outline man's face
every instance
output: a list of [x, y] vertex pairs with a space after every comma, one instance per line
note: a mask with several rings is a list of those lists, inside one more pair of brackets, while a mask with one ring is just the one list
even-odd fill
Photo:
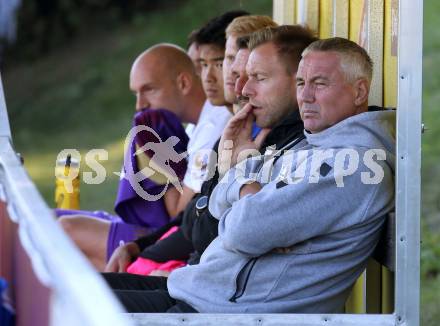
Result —
[[188, 55], [191, 59], [195, 67], [197, 75], [200, 75], [201, 71], [200, 55], [200, 51], [198, 46], [196, 42], [192, 43], [188, 49], [187, 53]]
[[172, 78], [169, 70], [152, 55], [147, 56], [134, 64], [130, 74], [130, 88], [136, 97], [136, 111], [139, 111], [145, 108], [150, 108], [157, 109], [162, 108], [167, 109], [175, 113], [180, 119], [182, 116], [182, 110], [179, 104], [182, 95], [177, 86], [177, 80]]
[[305, 129], [312, 133], [316, 133], [328, 128], [337, 123], [353, 115], [358, 113], [355, 104], [355, 91], [352, 83], [347, 82], [344, 73], [341, 68], [340, 60], [337, 54], [333, 52], [317, 52], [309, 52], [301, 61], [298, 68], [297, 77], [297, 96], [301, 117], [304, 122]]
[[238, 49], [236, 43], [237, 37], [233, 36], [229, 36], [226, 41], [225, 54], [223, 65], [224, 90], [225, 100], [229, 103], [236, 103], [236, 98], [234, 90], [235, 84], [235, 78], [232, 74], [231, 68], [234, 62], [235, 57]]
[[203, 88], [209, 101], [214, 105], [220, 106], [226, 104], [224, 95], [223, 82], [223, 78], [222, 65], [224, 57], [224, 50], [214, 45], [199, 45], [202, 70], [201, 73]]
[[248, 49], [240, 49], [237, 53], [234, 61], [231, 68], [232, 74], [235, 80], [235, 96], [238, 101], [238, 103], [241, 108], [247, 103], [249, 99], [245, 95], [244, 97], [242, 93], [244, 86], [248, 80], [248, 76], [246, 70], [246, 64], [247, 64], [250, 52]]
[[283, 61], [279, 58], [277, 51], [273, 43], [265, 43], [252, 50], [250, 54], [246, 69], [249, 79], [246, 83], [243, 89], [243, 95], [249, 97], [249, 102], [253, 107], [253, 113], [256, 118], [256, 122], [259, 127], [266, 128], [272, 127], [280, 121], [297, 107], [296, 98], [295, 80], [296, 74], [288, 74], [287, 68]]

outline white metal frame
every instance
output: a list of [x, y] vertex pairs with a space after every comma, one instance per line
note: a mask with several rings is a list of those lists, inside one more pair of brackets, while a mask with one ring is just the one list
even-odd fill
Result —
[[53, 213], [46, 204], [26, 172], [11, 145], [9, 124], [0, 77], [0, 199], [6, 203], [9, 216], [18, 226], [20, 241], [32, 263], [33, 270], [42, 284], [50, 288], [51, 292], [51, 307], [50, 311], [51, 325], [100, 325], [104, 326], [113, 325], [132, 325], [131, 321], [122, 314], [124, 310], [100, 276], [95, 272], [90, 264], [86, 259], [75, 247], [56, 221]]
[[421, 166], [422, 88], [423, 21], [423, 0], [400, 0], [399, 5], [398, 58], [397, 145], [396, 210], [396, 268], [395, 291], [395, 314], [398, 325], [419, 325], [420, 305], [420, 211], [421, 178], [420, 176]]

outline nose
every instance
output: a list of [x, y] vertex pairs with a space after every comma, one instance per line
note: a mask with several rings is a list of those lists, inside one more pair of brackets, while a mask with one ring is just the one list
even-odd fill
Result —
[[242, 95], [247, 97], [252, 98], [255, 96], [255, 92], [254, 88], [250, 79], [248, 79], [245, 83], [242, 89]]
[[314, 89], [313, 86], [306, 84], [300, 90], [297, 95], [298, 99], [302, 101], [302, 102], [311, 103], [315, 101]]
[[215, 83], [216, 81], [215, 69], [214, 65], [208, 65], [206, 68], [206, 72], [205, 77], [207, 82], [210, 83]]
[[235, 84], [235, 90], [234, 88], [237, 97], [242, 96], [242, 95], [246, 96], [244, 93], [244, 87], [248, 79], [247, 76], [240, 76], [236, 79]]
[[149, 108], [150, 106], [150, 104], [147, 98], [141, 94], [137, 94], [136, 99], [136, 111], [141, 111], [142, 109]]

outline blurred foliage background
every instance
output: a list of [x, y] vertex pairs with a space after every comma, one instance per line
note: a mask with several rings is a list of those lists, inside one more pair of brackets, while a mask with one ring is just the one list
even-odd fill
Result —
[[[88, 185], [81, 182], [81, 207], [85, 209], [101, 209], [112, 210], [118, 178], [113, 172], [119, 172], [121, 167], [123, 142], [128, 131], [134, 111], [135, 99], [128, 87], [128, 76], [132, 61], [144, 50], [157, 42], [171, 42], [185, 47], [187, 35], [213, 17], [230, 9], [245, 9], [251, 12], [271, 15], [271, 1], [264, 0], [222, 1], [167, 0], [163, 1], [151, 1], [51, 0], [47, 3], [57, 2], [57, 11], [51, 10], [50, 14], [42, 15], [38, 10], [37, 1], [24, 1], [18, 15], [17, 43], [6, 51], [2, 66], [5, 91], [14, 144], [25, 160], [26, 167], [49, 204], [53, 205], [54, 165], [57, 154], [64, 148], [77, 148], [83, 156], [92, 148], [105, 148], [109, 153], [109, 160], [102, 163], [108, 172], [105, 182], [99, 185]], [[82, 164], [83, 171], [88, 171], [86, 165]], [[122, 2], [131, 4], [121, 6]]]
[[[257, 14], [272, 15], [272, 0], [160, 0], [133, 0], [129, 1], [109, 0], [34, 0], [23, 1], [17, 13], [17, 35], [15, 43], [2, 50], [1, 69], [15, 148], [23, 155], [27, 169], [48, 203], [53, 207], [55, 161], [58, 153], [64, 148], [77, 148], [83, 156], [92, 148], [105, 148], [109, 154], [109, 160], [102, 163], [108, 172], [105, 182], [99, 185], [87, 185], [81, 182], [81, 207], [85, 209], [105, 209], [112, 212], [118, 178], [113, 172], [120, 171], [123, 144], [134, 110], [134, 98], [128, 88], [128, 74], [132, 62], [141, 51], [158, 42], [170, 42], [185, 46], [187, 34], [214, 16], [231, 9], [244, 9]], [[438, 295], [440, 291], [440, 165], [436, 162], [440, 157], [440, 116], [437, 111], [440, 100], [440, 29], [436, 28], [440, 6], [440, 2], [433, 0], [424, 0], [423, 119], [429, 130], [423, 135], [422, 190], [422, 243], [421, 260], [422, 300], [421, 315], [422, 325], [438, 325], [440, 314]], [[81, 171], [88, 171], [83, 158]]]

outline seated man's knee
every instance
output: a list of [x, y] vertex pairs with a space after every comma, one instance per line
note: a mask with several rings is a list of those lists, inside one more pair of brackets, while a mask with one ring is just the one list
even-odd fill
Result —
[[75, 225], [74, 220], [69, 216], [63, 215], [65, 216], [60, 216], [58, 219], [58, 221], [65, 232], [69, 234], [74, 229]]

